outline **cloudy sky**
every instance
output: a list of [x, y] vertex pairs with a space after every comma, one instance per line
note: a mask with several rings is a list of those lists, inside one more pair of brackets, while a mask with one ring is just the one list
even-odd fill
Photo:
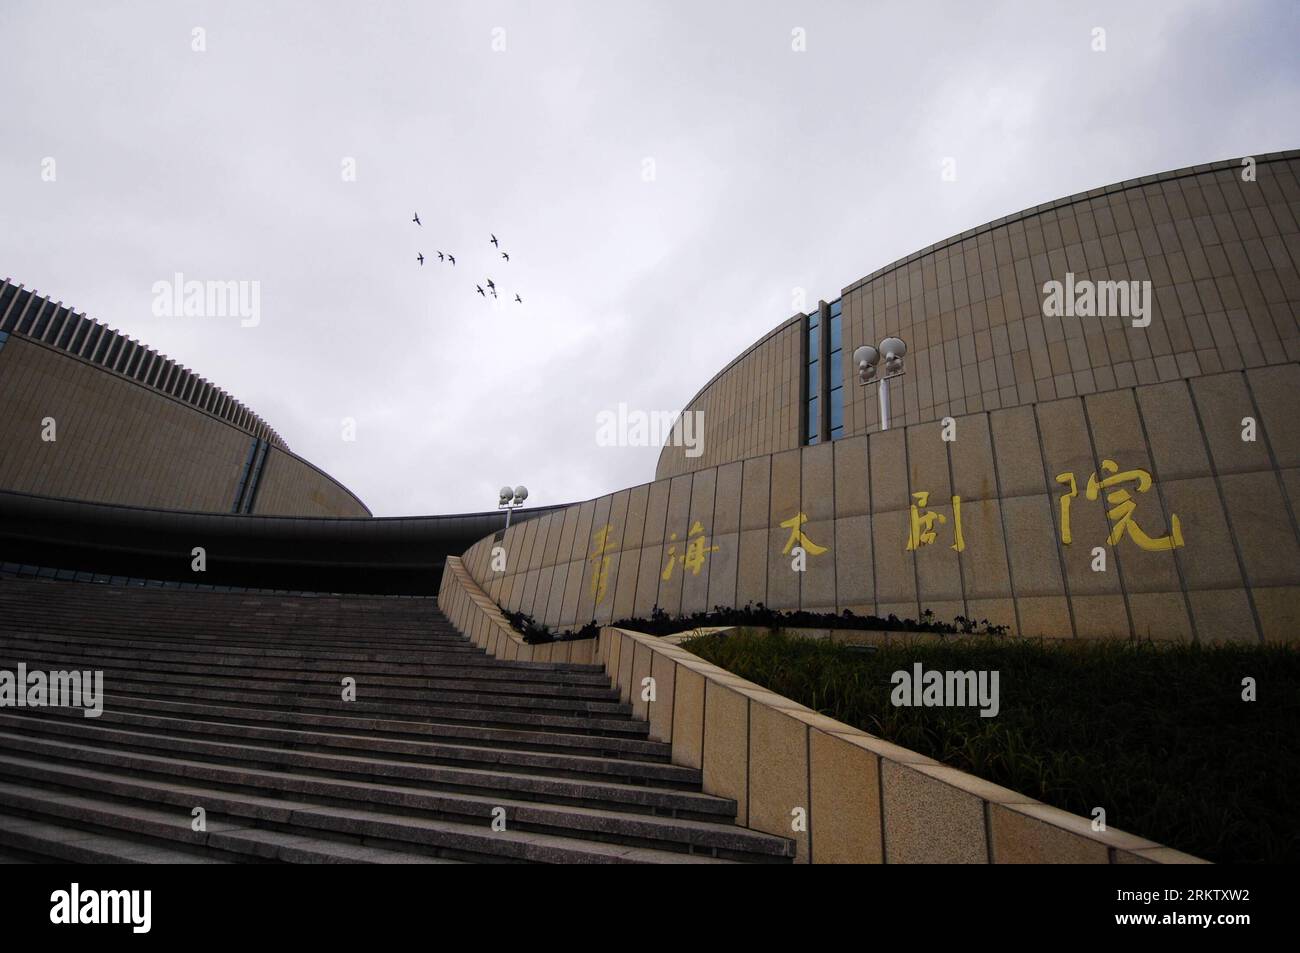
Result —
[[[596, 413], [610, 407], [676, 411], [729, 359], [794, 311], [795, 288], [829, 301], [855, 279], [938, 239], [1046, 200], [1157, 170], [1300, 146], [1300, 6], [1292, 2], [1067, 3], [1043, 2], [580, 2], [65, 2], [6, 0], [0, 7], [0, 277], [8, 275], [146, 342], [225, 388], [270, 422], [295, 450], [351, 487], [379, 516], [489, 509], [502, 482], [527, 482], [537, 504], [573, 501], [652, 479], [658, 449], [597, 447]], [[152, 287], [179, 272], [188, 279], [260, 282], [261, 324], [247, 328], [235, 317], [155, 317]], [[474, 292], [487, 276], [503, 291], [495, 302]], [[956, 159], [957, 182], [941, 181], [942, 158]], [[1094, 27], [1105, 29], [1105, 52], [1092, 51]], [[356, 441], [343, 440], [343, 418], [356, 420]], [[493, 232], [511, 255], [507, 264], [488, 242]], [[437, 263], [435, 250], [456, 254], [457, 267]]]

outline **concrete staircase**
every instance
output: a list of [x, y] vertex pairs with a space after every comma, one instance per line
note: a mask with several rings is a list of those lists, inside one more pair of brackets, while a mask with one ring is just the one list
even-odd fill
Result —
[[[0, 579], [0, 670], [99, 670], [104, 678], [104, 714], [87, 719], [78, 708], [0, 708], [0, 859], [90, 862], [648, 862], [790, 862], [793, 842], [735, 826], [735, 801], [702, 794], [700, 771], [672, 765], [668, 745], [648, 739], [648, 724], [633, 718], [600, 666], [500, 661], [475, 648], [442, 618], [433, 599], [262, 595], [111, 586], [9, 578]], [[192, 831], [192, 811], [206, 811], [206, 832]], [[356, 700], [342, 701], [344, 678], [356, 679]], [[505, 830], [493, 830], [493, 815], [504, 817]]]

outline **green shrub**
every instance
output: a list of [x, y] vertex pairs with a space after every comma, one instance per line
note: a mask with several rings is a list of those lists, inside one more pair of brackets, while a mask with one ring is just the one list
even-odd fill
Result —
[[553, 632], [548, 626], [539, 623], [530, 615], [520, 612], [507, 611], [503, 609], [502, 613], [511, 626], [522, 635], [525, 643], [534, 644], [542, 644], [552, 642], [598, 638], [600, 627], [595, 621], [586, 624], [576, 631], [568, 630]]
[[977, 620], [958, 615], [952, 623], [939, 622], [931, 609], [923, 610], [920, 620], [902, 619], [891, 613], [888, 617], [857, 615], [847, 608], [840, 613], [799, 610], [782, 611], [751, 602], [740, 608], [717, 606], [708, 611], [698, 611], [688, 616], [671, 616], [658, 606], [653, 607], [650, 619], [632, 618], [612, 622], [613, 626], [656, 635], [667, 635], [694, 628], [737, 626], [780, 628], [825, 628], [873, 631], [918, 632], [940, 634], [974, 634], [1000, 636], [1008, 631], [1008, 626], [991, 624], [987, 619]]

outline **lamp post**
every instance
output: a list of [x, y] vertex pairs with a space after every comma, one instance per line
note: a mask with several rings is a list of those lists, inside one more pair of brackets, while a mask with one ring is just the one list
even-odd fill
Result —
[[506, 509], [506, 529], [509, 529], [511, 514], [515, 508], [522, 506], [528, 495], [526, 486], [520, 485], [512, 489], [508, 486], [502, 486], [499, 491], [499, 500], [498, 509]]
[[[906, 344], [898, 337], [888, 337], [881, 342], [878, 348], [868, 345], [860, 346], [854, 353], [854, 360], [858, 370], [860, 384], [865, 385], [874, 382], [878, 384], [881, 430], [888, 430], [890, 423], [890, 404], [888, 383], [891, 379], [904, 375], [903, 357], [906, 353]], [[877, 367], [883, 355], [884, 361], [884, 377], [876, 378]]]

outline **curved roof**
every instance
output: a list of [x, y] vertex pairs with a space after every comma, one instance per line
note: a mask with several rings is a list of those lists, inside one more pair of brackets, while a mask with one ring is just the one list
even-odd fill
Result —
[[263, 419], [222, 389], [151, 348], [36, 292], [14, 284], [7, 277], [0, 285], [0, 331], [19, 335], [64, 352], [218, 418], [251, 435], [287, 451], [288, 445]]

